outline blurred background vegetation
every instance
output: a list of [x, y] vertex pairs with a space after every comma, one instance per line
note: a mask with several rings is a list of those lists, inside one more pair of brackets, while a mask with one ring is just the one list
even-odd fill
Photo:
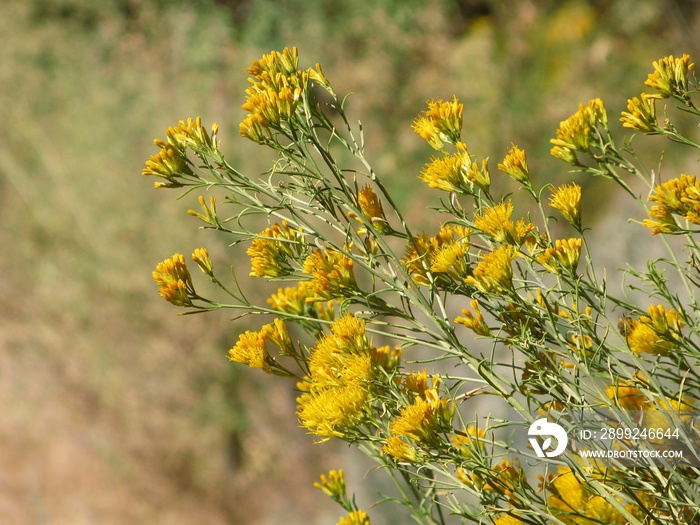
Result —
[[[265, 170], [272, 159], [237, 135], [248, 64], [266, 51], [298, 45], [304, 68], [319, 61], [338, 92], [353, 92], [349, 113], [364, 123], [370, 158], [379, 173], [400, 190], [400, 203], [413, 220], [433, 231], [423, 212], [435, 198], [416, 177], [431, 154], [409, 126], [428, 98], [458, 96], [465, 104], [465, 139], [472, 153], [498, 163], [512, 140], [527, 150], [536, 183], [566, 180], [566, 166], [549, 158], [549, 139], [559, 123], [590, 97], [603, 97], [611, 116], [620, 113], [629, 97], [638, 94], [655, 58], [686, 52], [700, 61], [700, 3], [686, 0], [287, 0], [2, 0], [0, 8], [0, 212], [0, 510], [0, 523], [143, 524], [334, 523], [339, 513], [311, 484], [322, 471], [343, 466], [347, 448], [331, 444], [317, 445], [296, 426], [293, 386], [232, 365], [224, 355], [250, 321], [232, 323], [221, 315], [183, 317], [157, 296], [150, 274], [156, 263], [178, 251], [188, 254], [197, 246], [208, 246], [218, 265], [240, 265], [239, 275], [247, 274], [247, 260], [204, 232], [186, 212], [192, 200], [175, 201], [176, 192], [156, 191], [139, 174], [145, 160], [156, 151], [151, 142], [179, 119], [201, 115], [207, 125], [218, 121], [229, 162], [252, 174]], [[605, 183], [583, 181], [587, 218], [605, 230], [616, 201]], [[352, 471], [349, 483], [363, 484], [365, 465]], [[387, 523], [381, 507], [369, 511], [376, 523]], [[377, 491], [367, 489], [362, 501], [373, 502]]]

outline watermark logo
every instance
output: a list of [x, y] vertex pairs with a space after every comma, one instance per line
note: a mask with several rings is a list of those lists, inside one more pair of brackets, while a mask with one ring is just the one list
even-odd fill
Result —
[[[565, 429], [556, 423], [548, 422], [546, 418], [541, 418], [533, 423], [530, 427], [528, 433], [530, 443], [538, 457], [542, 458], [546, 457], [550, 458], [560, 456], [564, 451], [568, 443], [568, 438]], [[553, 450], [549, 450], [552, 446], [552, 437], [556, 438], [557, 446]], [[544, 438], [541, 444], [536, 437]]]

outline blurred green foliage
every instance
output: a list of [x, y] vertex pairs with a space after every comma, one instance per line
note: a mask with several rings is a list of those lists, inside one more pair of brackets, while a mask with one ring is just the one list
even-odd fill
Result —
[[[290, 394], [236, 376], [223, 356], [245, 323], [229, 324], [227, 319], [178, 318], [157, 296], [149, 275], [154, 265], [178, 247], [206, 245], [219, 264], [248, 265], [247, 261], [230, 261], [225, 245], [214, 246], [186, 214], [189, 200], [177, 205], [138, 176], [144, 161], [155, 151], [150, 141], [179, 119], [200, 114], [206, 123], [218, 122], [230, 162], [254, 173], [268, 164], [253, 146], [237, 138], [247, 65], [269, 49], [297, 45], [305, 60], [321, 62], [334, 86], [353, 92], [348, 113], [363, 121], [372, 163], [403, 188], [401, 205], [419, 222], [427, 201], [418, 176], [426, 151], [409, 126], [428, 98], [457, 96], [466, 103], [465, 128], [470, 151], [498, 163], [512, 140], [527, 150], [534, 177], [555, 177], [559, 164], [545, 161], [557, 123], [594, 95], [604, 99], [611, 112], [624, 109], [626, 98], [637, 94], [652, 60], [673, 52], [698, 56], [698, 4], [671, 0], [568, 1], [462, 0], [401, 1], [255, 0], [6, 0], [0, 4], [0, 123], [0, 243], [1, 247], [0, 406], [7, 407], [0, 424], [1, 474], [6, 491], [0, 503], [12, 523], [99, 521], [103, 523], [145, 522], [166, 523], [251, 523], [265, 510], [274, 522], [275, 505], [255, 507], [270, 496], [257, 488], [294, 485], [282, 497], [294, 498], [297, 523], [313, 521], [311, 484], [325, 460], [295, 425]], [[179, 239], [163, 238], [153, 221], [168, 221]], [[262, 399], [251, 407], [256, 417], [242, 413], [241, 397]], [[280, 442], [270, 426], [287, 428]]]

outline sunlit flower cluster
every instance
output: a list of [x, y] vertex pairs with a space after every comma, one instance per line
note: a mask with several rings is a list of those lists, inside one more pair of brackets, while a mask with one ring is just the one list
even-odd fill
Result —
[[187, 307], [192, 305], [192, 299], [196, 296], [192, 282], [190, 273], [185, 262], [183, 255], [178, 253], [158, 264], [152, 275], [159, 287], [159, 294], [167, 301], [177, 306]]
[[678, 215], [694, 225], [700, 225], [700, 181], [691, 175], [681, 174], [679, 178], [674, 178], [656, 186], [655, 193], [650, 196], [649, 200], [656, 203], [649, 211], [650, 219], [644, 220], [643, 225], [653, 230], [652, 234], [667, 233], [674, 233], [681, 230], [673, 216]]
[[512, 261], [517, 257], [517, 252], [513, 246], [509, 245], [502, 245], [484, 256], [474, 269], [473, 274], [465, 279], [465, 282], [475, 287], [485, 293], [497, 294], [498, 295], [511, 292], [513, 288], [512, 280], [513, 276]]
[[498, 169], [508, 175], [515, 180], [522, 183], [528, 183], [530, 178], [526, 155], [525, 151], [512, 144], [508, 154], [507, 154], [502, 163], [498, 163]]
[[296, 287], [291, 287], [279, 288], [277, 293], [271, 295], [267, 302], [273, 309], [279, 312], [299, 317], [332, 321], [334, 318], [334, 301], [318, 301], [316, 294], [307, 281], [300, 281]]
[[185, 185], [188, 179], [194, 175], [187, 154], [188, 147], [201, 156], [216, 152], [218, 147], [217, 139], [218, 125], [214, 124], [210, 135], [202, 125], [201, 117], [195, 119], [189, 118], [185, 121], [180, 120], [177, 127], [169, 127], [166, 131], [166, 141], [155, 139], [153, 143], [161, 149], [146, 162], [146, 167], [142, 171], [143, 176], [155, 176], [166, 181], [157, 181], [153, 183], [156, 188], [176, 188]]
[[568, 163], [574, 164], [578, 163], [576, 152], [588, 153], [592, 150], [591, 137], [599, 124], [607, 125], [607, 114], [603, 102], [599, 99], [593, 99], [586, 105], [580, 104], [577, 112], [567, 119], [561, 122], [556, 134], [556, 138], [549, 140], [554, 146], [551, 150], [552, 155]]
[[622, 112], [620, 120], [624, 127], [651, 134], [658, 131], [658, 126], [656, 118], [655, 98], [651, 95], [644, 93], [639, 97], [634, 97], [627, 100], [627, 112]]
[[541, 253], [536, 256], [537, 261], [545, 267], [549, 271], [556, 274], [560, 274], [564, 271], [571, 273], [575, 273], [579, 263], [582, 244], [582, 239], [578, 238], [572, 238], [568, 239], [557, 239], [554, 246], [547, 248]]
[[573, 182], [571, 185], [562, 185], [552, 191], [552, 195], [549, 202], [550, 206], [560, 212], [568, 222], [572, 224], [575, 228], [580, 229], [581, 225], [581, 187]]
[[291, 120], [301, 99], [308, 80], [308, 72], [298, 70], [298, 52], [296, 48], [285, 48], [282, 52], [274, 51], [253, 62], [252, 66], [246, 71], [254, 77], [248, 79], [252, 85], [246, 90], [247, 97], [243, 109], [249, 113], [240, 125], [239, 134], [259, 143], [264, 143], [271, 139], [273, 130], [279, 130], [281, 122]]
[[305, 250], [303, 230], [293, 228], [284, 220], [281, 224], [276, 223], [259, 233], [257, 237], [253, 239], [247, 253], [251, 259], [251, 269], [250, 276], [261, 277], [276, 277], [288, 275], [296, 269], [292, 264]]
[[531, 223], [526, 223], [525, 219], [520, 219], [516, 222], [511, 221], [511, 217], [514, 209], [512, 201], [509, 199], [484, 209], [482, 213], [474, 215], [474, 224], [475, 228], [485, 233], [495, 241], [501, 244], [510, 244], [515, 246], [519, 246], [523, 244], [528, 236], [536, 227]]
[[488, 326], [479, 307], [479, 303], [477, 299], [474, 299], [469, 302], [474, 311], [473, 313], [467, 309], [462, 309], [462, 315], [465, 317], [458, 316], [454, 321], [455, 323], [463, 325], [472, 330], [478, 335], [487, 336], [491, 336], [491, 331]]
[[407, 245], [405, 254], [402, 263], [416, 284], [428, 286], [431, 282], [430, 273], [444, 274], [459, 280], [464, 279], [469, 273], [469, 258], [468, 254], [469, 238], [472, 233], [470, 229], [455, 225], [443, 225], [437, 236], [431, 237], [424, 234], [417, 237]]
[[685, 324], [676, 310], [668, 309], [661, 305], [651, 305], [648, 309], [648, 316], [641, 316], [637, 319], [628, 317], [620, 324], [630, 350], [637, 354], [647, 353], [665, 355], [674, 350], [681, 338], [681, 330]]
[[341, 252], [328, 248], [323, 250], [317, 249], [313, 251], [309, 257], [305, 259], [303, 266], [303, 273], [313, 276], [308, 285], [315, 294], [316, 300], [327, 300], [353, 296], [359, 291], [355, 280], [353, 259]]
[[454, 97], [452, 102], [444, 102], [441, 100], [428, 100], [428, 108], [423, 114], [414, 121], [413, 129], [436, 150], [444, 150], [444, 143], [456, 144], [460, 141], [462, 126], [462, 117], [464, 106]]
[[[367, 224], [371, 224], [379, 234], [386, 234], [391, 232], [391, 228], [385, 216], [381, 201], [369, 184], [359, 190], [357, 198], [359, 207], [363, 217]], [[365, 230], [359, 233], [365, 233]]]
[[368, 415], [377, 385], [387, 372], [381, 365], [382, 361], [389, 364], [390, 368], [398, 365], [398, 355], [395, 359], [387, 360], [380, 354], [389, 354], [389, 348], [377, 349], [372, 347], [366, 336], [364, 319], [348, 314], [339, 318], [333, 323], [330, 334], [322, 336], [313, 350], [308, 363], [309, 375], [297, 385], [302, 393], [297, 399], [298, 407], [297, 413], [302, 425], [312, 433], [327, 439], [334, 437], [348, 437], [356, 434]]
[[694, 63], [690, 62], [690, 55], [684, 54], [679, 59], [671, 55], [653, 62], [654, 71], [649, 74], [645, 84], [655, 90], [656, 94], [650, 96], [657, 98], [668, 98], [674, 96], [685, 99], [688, 91], [688, 74], [694, 67]]

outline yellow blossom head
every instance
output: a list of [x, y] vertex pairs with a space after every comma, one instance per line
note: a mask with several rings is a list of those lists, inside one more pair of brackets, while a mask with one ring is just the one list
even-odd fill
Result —
[[353, 296], [358, 289], [353, 270], [354, 265], [353, 260], [344, 254], [329, 248], [322, 250], [316, 249], [305, 260], [303, 266], [303, 273], [313, 276], [308, 286], [315, 292], [315, 298], [325, 300]]
[[642, 94], [641, 98], [635, 97], [627, 100], [627, 112], [622, 112], [620, 120], [624, 127], [632, 129], [649, 134], [658, 132], [659, 129], [656, 118], [655, 98], [647, 94]]
[[458, 153], [451, 155], [447, 155], [441, 158], [433, 158], [430, 163], [426, 164], [421, 173], [420, 177], [429, 187], [449, 192], [464, 194], [471, 193], [472, 185], [467, 176], [467, 169], [470, 161], [469, 156], [462, 153]]
[[679, 59], [671, 55], [653, 62], [654, 71], [649, 74], [644, 84], [656, 90], [655, 98], [668, 98], [674, 96], [685, 99], [688, 95], [688, 74], [694, 67], [694, 63], [690, 62], [690, 55], [684, 54]]
[[346, 487], [343, 470], [339, 469], [340, 470], [331, 470], [327, 475], [321, 474], [321, 482], [315, 482], [313, 487], [317, 488], [329, 496], [336, 501], [343, 501], [346, 496]]
[[513, 272], [511, 264], [516, 257], [517, 253], [513, 247], [509, 245], [503, 245], [483, 257], [474, 270], [472, 276], [466, 278], [465, 282], [473, 286], [486, 293], [499, 294], [508, 293], [513, 290], [513, 284], [512, 282]]
[[252, 241], [247, 253], [251, 259], [251, 269], [250, 276], [263, 277], [278, 277], [292, 273], [294, 269], [291, 263], [305, 252], [304, 237], [301, 229], [294, 229], [285, 220], [281, 224], [276, 223], [259, 233]]
[[498, 164], [498, 169], [517, 181], [524, 183], [528, 183], [530, 179], [526, 155], [525, 151], [512, 144], [503, 162]]
[[462, 314], [466, 317], [459, 317], [455, 318], [454, 323], [461, 324], [472, 330], [478, 335], [487, 336], [491, 336], [491, 331], [485, 321], [479, 306], [478, 300], [474, 299], [469, 303], [474, 311], [473, 313], [467, 309], [463, 309]]
[[423, 116], [418, 117], [414, 122], [413, 129], [435, 149], [440, 150], [444, 149], [444, 142], [453, 144], [457, 144], [460, 140], [462, 125], [463, 104], [459, 103], [455, 96], [452, 102], [444, 102], [440, 99], [427, 101], [428, 107]]
[[195, 295], [190, 273], [186, 265], [183, 254], [175, 254], [170, 258], [165, 260], [157, 265], [155, 271], [151, 273], [154, 279], [160, 288], [159, 291], [160, 295], [169, 302], [177, 306], [192, 306], [192, 299]]
[[359, 207], [366, 221], [370, 224], [381, 234], [386, 234], [392, 231], [385, 217], [382, 205], [378, 197], [371, 187], [368, 185], [359, 190], [357, 199]]
[[358, 510], [356, 511], [350, 512], [347, 516], [340, 518], [336, 525], [370, 525], [370, 521], [369, 517], [364, 510]]
[[581, 187], [574, 183], [570, 185], [563, 185], [553, 190], [549, 203], [551, 207], [558, 210], [568, 222], [572, 224], [575, 228], [580, 229], [581, 225]]
[[417, 450], [411, 445], [398, 436], [390, 436], [382, 446], [382, 451], [386, 454], [394, 458], [396, 461], [413, 463], [417, 461], [419, 457]]

